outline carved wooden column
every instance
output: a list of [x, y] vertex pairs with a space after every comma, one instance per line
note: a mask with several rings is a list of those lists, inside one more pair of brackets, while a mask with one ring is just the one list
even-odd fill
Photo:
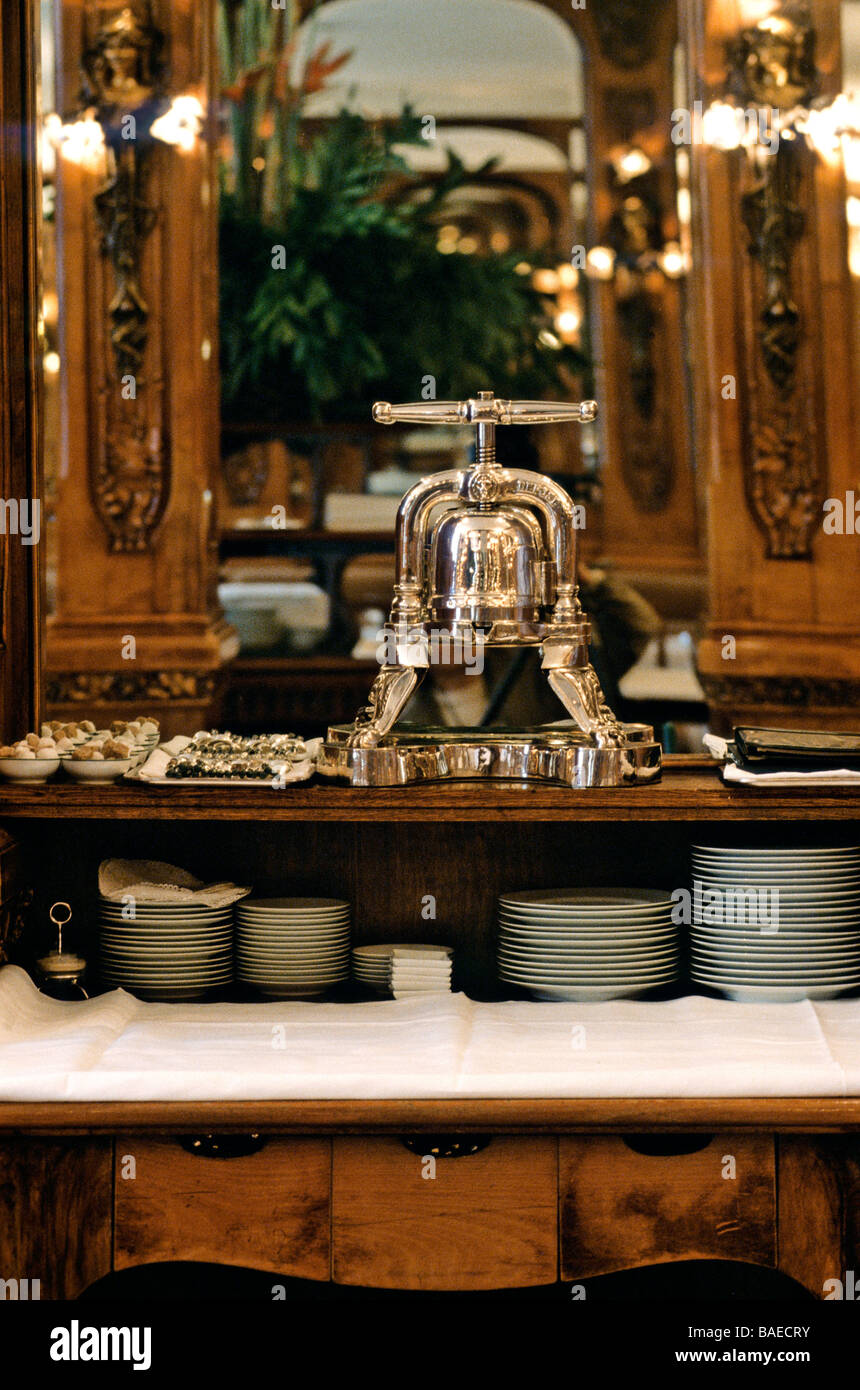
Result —
[[[601, 409], [602, 549], [609, 560], [647, 589], [662, 611], [685, 610], [690, 617], [702, 606], [704, 563], [699, 548], [684, 329], [684, 279], [667, 277], [657, 266], [660, 253], [668, 243], [678, 243], [676, 148], [670, 140], [677, 21], [675, 4], [646, 5], [637, 0], [606, 0], [576, 8], [566, 0], [553, 0], [553, 9], [571, 25], [586, 53], [586, 112], [591, 201], [589, 235], [591, 246], [609, 246], [616, 254], [614, 275], [592, 283], [596, 393]], [[640, 174], [616, 170], [618, 155], [625, 149], [639, 151], [647, 159]]]
[[[858, 366], [852, 345], [854, 313], [848, 267], [844, 172], [839, 158], [825, 159], [797, 135], [780, 141], [776, 153], [721, 150], [693, 140], [696, 287], [694, 380], [699, 456], [707, 504], [710, 620], [698, 659], [717, 727], [746, 722], [801, 727], [851, 728], [860, 725], [860, 537], [846, 524], [842, 534], [825, 527], [831, 498], [845, 508], [846, 495], [857, 490], [857, 426]], [[686, 48], [702, 108], [731, 91], [740, 108], [771, 105], [771, 78], [780, 69], [779, 89], [790, 106], [836, 95], [841, 85], [839, 0], [812, 0], [809, 5], [776, 7], [777, 24], [765, 46], [753, 31], [764, 9], [738, 0], [697, 0], [684, 8]]]
[[[214, 499], [218, 455], [217, 196], [212, 135], [215, 117], [214, 0], [59, 0], [57, 106], [67, 123], [86, 108], [102, 128], [107, 153], [82, 165], [62, 152], [57, 161], [57, 225], [63, 444], [57, 471], [55, 600], [47, 631], [48, 706], [62, 718], [97, 709], [102, 719], [139, 710], [161, 713], [167, 730], [207, 724], [218, 696], [219, 672], [236, 648], [235, 636], [217, 610]], [[196, 99], [204, 116], [201, 136], [182, 148], [149, 135], [159, 115], [175, 126], [177, 97]]]
[[40, 364], [37, 322], [38, 274], [38, 174], [35, 133], [37, 36], [35, 7], [26, 5], [0, 8], [0, 283], [4, 288], [0, 296], [0, 497], [3, 503], [0, 537], [0, 735], [5, 743], [22, 736], [37, 717], [40, 691], [39, 541], [45, 525], [42, 513], [41, 458]]

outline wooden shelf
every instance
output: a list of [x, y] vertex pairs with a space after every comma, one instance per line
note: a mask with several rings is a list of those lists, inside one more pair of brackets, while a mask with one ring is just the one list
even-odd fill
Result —
[[278, 790], [267, 787], [201, 787], [190, 783], [153, 787], [129, 783], [101, 787], [63, 782], [36, 787], [7, 784], [0, 787], [0, 820], [43, 819], [110, 819], [242, 821], [389, 822], [570, 822], [835, 821], [860, 819], [860, 795], [847, 788], [762, 790], [728, 789], [706, 759], [666, 756], [662, 781], [650, 786], [575, 791], [559, 787], [482, 782], [386, 789], [356, 789], [323, 779]]
[[254, 1101], [26, 1102], [0, 1103], [0, 1133], [92, 1135], [116, 1133], [193, 1134], [197, 1132], [240, 1133], [319, 1134], [440, 1132], [533, 1133], [626, 1133], [732, 1130], [775, 1131], [786, 1133], [837, 1133], [860, 1129], [860, 1097], [753, 1097], [677, 1098], [645, 1097], [641, 1098], [497, 1099], [421, 1099]]

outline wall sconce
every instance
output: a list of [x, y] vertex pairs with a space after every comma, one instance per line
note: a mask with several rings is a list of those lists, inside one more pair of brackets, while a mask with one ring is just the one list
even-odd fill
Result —
[[67, 122], [54, 115], [46, 121], [47, 134], [65, 161], [105, 176], [93, 199], [104, 253], [111, 261], [116, 287], [108, 308], [111, 341], [117, 378], [136, 377], [142, 366], [148, 338], [149, 308], [139, 280], [143, 247], [157, 220], [158, 210], [147, 202], [149, 158], [158, 142], [188, 152], [195, 147], [205, 113], [197, 97], [186, 93], [171, 100], [164, 91], [164, 34], [153, 23], [150, 0], [134, 0], [105, 23], [82, 58], [83, 87], [80, 110]]
[[702, 143], [727, 151], [738, 151], [741, 158], [741, 216], [749, 236], [748, 251], [762, 271], [753, 284], [758, 325], [757, 387], [752, 452], [745, 477], [752, 510], [765, 535], [769, 558], [808, 559], [824, 486], [796, 396], [799, 351], [804, 332], [801, 311], [792, 290], [792, 265], [805, 222], [799, 190], [808, 150], [831, 162], [843, 156], [847, 173], [859, 156], [858, 119], [854, 104], [843, 93], [830, 101], [818, 98], [819, 76], [815, 61], [815, 31], [802, 17], [770, 13], [743, 31], [727, 45], [727, 82], [724, 97], [711, 103], [702, 115]]
[[766, 369], [777, 390], [785, 394], [793, 385], [802, 324], [791, 294], [790, 275], [794, 247], [803, 232], [804, 220], [797, 199], [799, 176], [797, 146], [801, 141], [829, 161], [843, 156], [847, 171], [860, 160], [860, 115], [854, 102], [841, 93], [831, 101], [817, 101], [818, 75], [815, 63], [815, 32], [810, 26], [785, 16], [769, 14], [728, 45], [728, 100], [714, 101], [703, 114], [702, 131], [704, 143], [725, 150], [744, 148], [758, 179], [742, 196], [742, 215], [751, 239], [750, 252], [760, 261], [764, 273], [765, 301], [760, 312], [759, 340]]

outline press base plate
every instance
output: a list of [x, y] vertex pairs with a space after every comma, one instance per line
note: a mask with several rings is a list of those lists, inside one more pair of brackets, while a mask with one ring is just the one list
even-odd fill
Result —
[[661, 747], [654, 739], [652, 726], [625, 723], [625, 741], [616, 747], [598, 747], [574, 725], [562, 723], [525, 730], [437, 729], [399, 725], [374, 748], [349, 748], [348, 739], [354, 731], [352, 725], [331, 726], [319, 755], [316, 770], [322, 775], [344, 778], [354, 786], [386, 787], [426, 782], [484, 779], [562, 784], [574, 788], [618, 786], [658, 781], [661, 774]]

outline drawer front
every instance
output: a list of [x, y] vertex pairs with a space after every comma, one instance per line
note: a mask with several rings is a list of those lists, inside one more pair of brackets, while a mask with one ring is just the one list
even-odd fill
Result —
[[550, 1138], [494, 1138], [480, 1153], [432, 1160], [410, 1150], [397, 1138], [336, 1138], [333, 1147], [332, 1206], [333, 1279], [344, 1284], [389, 1288], [455, 1290], [515, 1287], [552, 1283], [557, 1277], [557, 1140]]
[[675, 1146], [676, 1152], [642, 1152], [655, 1144], [613, 1136], [570, 1137], [560, 1140], [560, 1214], [562, 1278], [574, 1280], [629, 1268], [690, 1259], [717, 1258], [774, 1266], [776, 1258], [775, 1175], [774, 1142], [772, 1136], [722, 1135], [713, 1136], [705, 1147], [692, 1152], [677, 1152], [686, 1137], [689, 1145], [696, 1144], [696, 1136], [682, 1136], [682, 1143], [667, 1136], [664, 1148]]
[[331, 1148], [328, 1139], [271, 1139], [257, 1152], [231, 1157], [210, 1157], [186, 1151], [178, 1139], [138, 1139], [131, 1137], [115, 1141], [115, 1265], [117, 1269], [153, 1262], [193, 1260], [269, 1270], [286, 1275], [323, 1280], [330, 1278], [330, 1202]]

